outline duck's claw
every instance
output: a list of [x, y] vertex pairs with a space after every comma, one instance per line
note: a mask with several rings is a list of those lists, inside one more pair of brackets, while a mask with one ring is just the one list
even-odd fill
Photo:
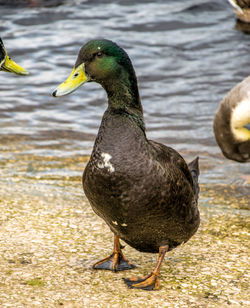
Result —
[[93, 269], [110, 270], [115, 272], [117, 271], [121, 271], [135, 268], [135, 265], [131, 264], [123, 255], [121, 252], [117, 252], [119, 253], [113, 253], [108, 257], [100, 261], [99, 261], [93, 265]]
[[124, 282], [126, 283], [129, 288], [133, 288], [147, 290], [158, 290], [159, 288], [159, 280], [158, 276], [152, 273], [151, 274], [145, 277], [137, 278], [133, 278], [129, 279], [123, 278]]

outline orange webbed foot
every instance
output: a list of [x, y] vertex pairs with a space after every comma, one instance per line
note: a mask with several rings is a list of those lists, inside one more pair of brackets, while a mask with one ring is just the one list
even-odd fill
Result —
[[151, 273], [151, 274], [145, 277], [132, 278], [130, 279], [123, 278], [124, 281], [129, 288], [133, 288], [145, 290], [158, 290], [159, 288], [159, 277], [153, 273]]
[[94, 264], [93, 267], [95, 269], [106, 270], [110, 270], [115, 272], [117, 271], [121, 271], [135, 268], [135, 266], [128, 261], [123, 255], [123, 254], [119, 252], [117, 253], [113, 253], [108, 257]]

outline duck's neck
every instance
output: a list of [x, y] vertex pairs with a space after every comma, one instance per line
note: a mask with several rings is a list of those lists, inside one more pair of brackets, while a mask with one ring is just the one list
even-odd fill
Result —
[[138, 125], [144, 130], [145, 130], [143, 118], [143, 111], [141, 103], [136, 78], [134, 73], [129, 75], [124, 71], [122, 78], [113, 79], [112, 81], [102, 85], [106, 91], [108, 98], [108, 109], [112, 112], [117, 112], [121, 113], [123, 112], [128, 115], [135, 120]]

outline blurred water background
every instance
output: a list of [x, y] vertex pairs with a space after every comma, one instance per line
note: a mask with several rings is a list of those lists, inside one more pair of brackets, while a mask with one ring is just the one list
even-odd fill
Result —
[[[235, 210], [247, 215], [249, 208], [249, 164], [241, 164], [224, 159], [215, 141], [212, 126], [214, 115], [222, 99], [231, 88], [250, 74], [250, 36], [237, 28], [233, 10], [226, 0], [160, 0], [152, 1], [148, 0], [136, 1], [129, 0], [111, 1], [100, 0], [58, 1], [6, 1], [0, 0], [0, 33], [10, 56], [30, 72], [30, 76], [22, 77], [0, 72], [0, 182], [3, 190], [5, 186], [15, 188], [18, 182], [30, 194], [47, 191], [59, 185], [65, 186], [65, 192], [74, 197], [73, 185], [77, 192], [81, 190], [81, 174], [92, 148], [103, 113], [107, 106], [106, 94], [98, 84], [87, 84], [69, 96], [55, 99], [50, 95], [55, 87], [65, 80], [74, 65], [80, 47], [90, 39], [102, 37], [115, 41], [127, 51], [133, 63], [138, 78], [148, 137], [174, 147], [189, 161], [199, 154], [201, 169], [202, 202], [205, 207], [212, 205], [215, 211]], [[35, 193], [32, 187], [36, 187]]]

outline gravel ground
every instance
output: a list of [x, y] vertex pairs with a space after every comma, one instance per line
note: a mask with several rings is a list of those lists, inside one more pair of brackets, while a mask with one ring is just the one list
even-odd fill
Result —
[[[80, 177], [61, 176], [53, 179], [34, 175], [29, 177], [20, 175], [0, 178], [0, 244], [1, 250], [0, 269], [1, 273], [0, 288], [0, 307], [177, 307], [250, 307], [249, 292], [249, 216], [248, 218], [249, 200], [245, 197], [237, 197], [237, 189], [232, 186], [225, 186], [220, 193], [214, 192], [212, 187], [201, 186], [200, 208], [202, 221], [199, 231], [188, 243], [168, 253], [161, 270], [159, 291], [129, 290], [123, 282], [121, 278], [147, 274], [153, 269], [158, 255], [141, 253], [125, 245], [124, 254], [138, 268], [128, 271], [116, 273], [92, 270], [91, 265], [98, 260], [110, 254], [112, 250], [113, 236], [103, 221], [94, 214], [82, 192]], [[67, 161], [69, 167], [84, 162], [78, 161], [71, 164]], [[248, 184], [244, 189], [249, 189]]]

